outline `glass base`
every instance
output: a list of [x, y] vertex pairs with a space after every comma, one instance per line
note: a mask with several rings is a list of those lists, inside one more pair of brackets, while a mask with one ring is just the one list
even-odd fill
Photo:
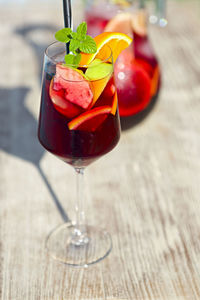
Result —
[[46, 243], [46, 247], [48, 252], [51, 257], [60, 262], [71, 266], [78, 267], [86, 267], [90, 265], [94, 264], [100, 261], [106, 257], [110, 252], [112, 248], [112, 243], [110, 235], [105, 231], [98, 230], [97, 228], [90, 226], [85, 226], [84, 234], [81, 234], [81, 237], [77, 235], [77, 229], [71, 224], [63, 224], [52, 231], [47, 238]]

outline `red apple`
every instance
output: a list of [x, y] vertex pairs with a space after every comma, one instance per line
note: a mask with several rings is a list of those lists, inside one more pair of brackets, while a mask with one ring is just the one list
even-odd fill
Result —
[[141, 66], [136, 62], [135, 64], [134, 59], [131, 63], [130, 60], [126, 61], [124, 60], [118, 60], [115, 65], [115, 81], [117, 89], [118, 96], [119, 110], [120, 116], [129, 116], [137, 113], [141, 111], [146, 108], [151, 99], [151, 93], [150, 95], [151, 87], [151, 80], [147, 72], [143, 68], [143, 66]]

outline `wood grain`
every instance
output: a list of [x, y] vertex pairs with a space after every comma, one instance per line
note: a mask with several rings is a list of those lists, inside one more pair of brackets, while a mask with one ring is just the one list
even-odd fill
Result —
[[50, 42], [53, 33], [62, 23], [59, 17], [62, 7], [52, 1], [46, 10], [46, 4], [29, 2], [29, 6], [4, 5], [0, 4], [0, 36], [2, 41], [0, 49], [1, 64], [0, 81], [0, 270], [0, 299], [5, 300], [37, 299], [48, 300], [125, 300], [146, 300], [200, 299], [200, 184], [200, 162], [199, 158], [200, 140], [200, 89], [199, 85], [200, 65], [199, 4], [195, 1], [169, 1], [168, 10], [169, 26], [165, 29], [150, 27], [151, 39], [161, 63], [163, 79], [162, 90], [154, 109], [143, 122], [131, 129], [123, 132], [120, 143], [115, 150], [89, 167], [86, 172], [87, 190], [87, 222], [106, 228], [112, 235], [113, 249], [109, 257], [102, 262], [87, 269], [73, 269], [57, 263], [48, 257], [44, 249], [44, 241], [50, 230], [68, 218], [73, 218], [73, 208], [75, 193], [75, 177], [72, 169], [44, 151], [38, 143], [36, 135], [40, 93], [41, 62], [44, 46]]

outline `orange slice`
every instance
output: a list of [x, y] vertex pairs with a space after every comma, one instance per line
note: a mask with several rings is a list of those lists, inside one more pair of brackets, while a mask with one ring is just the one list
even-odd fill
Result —
[[112, 50], [113, 54], [113, 62], [115, 62], [119, 54], [126, 48], [131, 44], [132, 40], [129, 36], [123, 33], [111, 32], [104, 32], [94, 38], [95, 41], [97, 46], [97, 52], [92, 54], [88, 54], [82, 53], [81, 58], [80, 65], [88, 65], [94, 58], [98, 58], [102, 60], [104, 60], [108, 58], [110, 53], [109, 48], [105, 46], [109, 46]]
[[115, 32], [121, 32], [127, 34], [132, 37], [134, 32], [141, 36], [146, 36], [147, 34], [147, 17], [146, 12], [142, 9], [141, 9], [134, 12], [130, 13], [127, 12], [118, 14], [109, 21], [106, 26], [104, 30], [104, 31]]
[[111, 110], [111, 114], [115, 115], [117, 108], [118, 100], [117, 96], [117, 92], [116, 90], [113, 98], [113, 101]]
[[158, 90], [159, 79], [160, 75], [160, 71], [159, 66], [157, 66], [154, 72], [153, 76], [151, 80], [151, 97], [155, 96]]
[[93, 89], [92, 88], [93, 92], [93, 100], [91, 106], [91, 108], [95, 104], [99, 97], [102, 93], [108, 82], [111, 76], [112, 75], [109, 75], [101, 79], [91, 81], [90, 83]]
[[141, 36], [146, 36], [147, 34], [147, 15], [145, 11], [146, 10], [141, 9], [132, 14], [131, 18], [131, 22], [132, 28], [134, 32]]
[[105, 106], [97, 107], [83, 113], [68, 123], [68, 128], [71, 130], [78, 130], [91, 131], [95, 131], [101, 124], [106, 118], [109, 113], [110, 113], [112, 108], [110, 106], [106, 105]]
[[118, 14], [109, 21], [104, 29], [104, 31], [109, 32], [121, 32], [128, 35], [132, 37], [133, 35], [131, 21], [131, 14], [127, 12], [123, 12], [125, 13], [120, 13]]

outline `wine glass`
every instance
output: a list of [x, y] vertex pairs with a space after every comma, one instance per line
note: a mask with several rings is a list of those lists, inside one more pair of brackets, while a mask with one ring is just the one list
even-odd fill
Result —
[[120, 126], [117, 103], [117, 95], [113, 77], [113, 63], [112, 52], [108, 45], [106, 48], [107, 58], [103, 60], [96, 59], [94, 63], [90, 65], [78, 66], [68, 66], [64, 65], [64, 58], [66, 54], [66, 45], [59, 42], [55, 42], [46, 49], [44, 57], [44, 62], [42, 92], [38, 132], [38, 137], [40, 142], [45, 149], [73, 167], [77, 178], [77, 198], [75, 202], [76, 219], [75, 222], [63, 224], [52, 231], [47, 238], [46, 243], [46, 247], [50, 255], [57, 260], [71, 266], [87, 266], [95, 263], [101, 260], [107, 256], [111, 250], [112, 246], [112, 242], [109, 233], [103, 230], [85, 224], [85, 215], [83, 207], [84, 198], [83, 191], [83, 180], [85, 167], [113, 149], [118, 143], [120, 136]]

